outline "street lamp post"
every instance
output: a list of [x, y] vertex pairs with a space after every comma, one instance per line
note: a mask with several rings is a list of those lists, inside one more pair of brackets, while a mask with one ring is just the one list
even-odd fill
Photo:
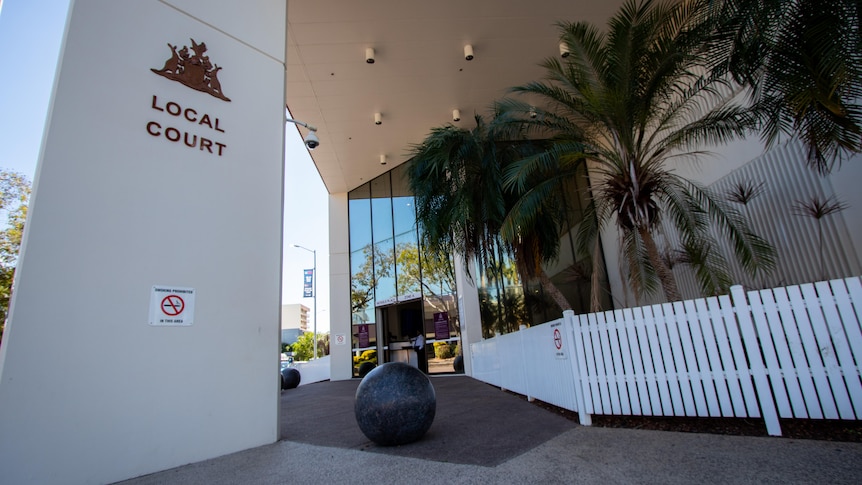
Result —
[[313, 256], [313, 307], [313, 315], [314, 319], [313, 330], [314, 333], [313, 338], [313, 359], [317, 358], [318, 337], [317, 332], [317, 318], [316, 305], [317, 293], [316, 288], [318, 276], [316, 270], [316, 250], [311, 249], [295, 244], [291, 244], [292, 247], [303, 249], [307, 251], [312, 252]]

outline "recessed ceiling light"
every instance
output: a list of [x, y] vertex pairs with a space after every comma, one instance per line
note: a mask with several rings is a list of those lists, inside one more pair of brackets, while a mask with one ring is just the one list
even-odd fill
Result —
[[465, 60], [470, 61], [474, 59], [473, 47], [469, 44], [466, 44], [464, 48], [464, 52]]

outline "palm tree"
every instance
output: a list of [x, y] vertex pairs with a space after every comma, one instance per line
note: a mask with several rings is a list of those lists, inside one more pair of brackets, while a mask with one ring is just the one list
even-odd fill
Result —
[[513, 257], [524, 282], [537, 278], [544, 289], [563, 310], [571, 309], [569, 302], [544, 272], [541, 263], [557, 257], [559, 246], [557, 228], [562, 211], [549, 210], [524, 225], [521, 231], [501, 239], [500, 225], [516, 197], [502, 189], [503, 168], [510, 162], [524, 157], [532, 144], [517, 140], [517, 131], [503, 126], [490, 126], [477, 114], [475, 128], [469, 131], [450, 124], [432, 129], [431, 133], [419, 144], [412, 148], [412, 162], [408, 171], [409, 184], [416, 201], [416, 212], [426, 250], [444, 254], [460, 253], [467, 260], [475, 258], [482, 267], [493, 267], [500, 264], [501, 257]]
[[[652, 293], [660, 285], [668, 301], [682, 299], [673, 275], [663, 259], [655, 236], [663, 218], [668, 218], [679, 233], [682, 248], [715, 247], [712, 226], [729, 239], [743, 268], [752, 273], [772, 267], [775, 255], [769, 244], [752, 232], [741, 215], [708, 190], [674, 173], [668, 162], [697, 157], [700, 143], [722, 143], [745, 135], [758, 126], [754, 110], [733, 102], [734, 86], [723, 77], [708, 73], [705, 38], [710, 27], [703, 1], [660, 2], [648, 1], [627, 1], [609, 22], [606, 33], [586, 22], [560, 23], [561, 37], [571, 53], [564, 62], [552, 57], [543, 61], [547, 79], [512, 88], [513, 93], [529, 96], [532, 104], [513, 98], [499, 101], [500, 123], [520, 123], [533, 135], [551, 137], [551, 149], [509, 165], [505, 174], [507, 186], [518, 188], [522, 195], [504, 221], [503, 234], [511, 234], [524, 219], [529, 219], [563, 178], [573, 177], [579, 164], [588, 164], [591, 179], [592, 205], [578, 232], [583, 251], [597, 244], [599, 230], [614, 220], [620, 233], [621, 250], [630, 270], [629, 281], [637, 295]], [[691, 257], [702, 292], [712, 294], [723, 289], [726, 261], [713, 251], [710, 258]], [[543, 100], [544, 108], [536, 107], [535, 100]]]
[[849, 206], [833, 196], [821, 199], [820, 195], [814, 195], [810, 200], [804, 201], [799, 201], [793, 207], [795, 214], [808, 217], [817, 220], [818, 232], [818, 240], [820, 271], [819, 277], [822, 279], [826, 278], [824, 267], [823, 240], [823, 236], [822, 219], [828, 216], [842, 211]]
[[716, 72], [730, 72], [735, 79], [753, 88], [750, 93], [754, 101], [764, 106], [764, 138], [772, 144], [782, 133], [798, 137], [807, 149], [808, 164], [822, 173], [826, 173], [849, 156], [862, 151], [862, 110], [859, 105], [862, 92], [862, 3], [857, 0], [711, 0], [710, 5], [712, 17], [715, 21], [714, 55]]

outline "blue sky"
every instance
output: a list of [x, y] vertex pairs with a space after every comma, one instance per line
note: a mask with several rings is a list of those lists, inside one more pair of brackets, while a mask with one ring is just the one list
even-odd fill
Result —
[[[0, 168], [22, 173], [32, 181], [35, 172], [69, 4], [69, 0], [0, 0], [0, 64], [3, 68], [0, 83]], [[302, 270], [312, 267], [313, 256], [310, 252], [289, 246], [297, 244], [317, 251], [318, 289], [317, 308], [319, 332], [329, 330], [328, 226], [326, 222], [328, 218], [326, 190], [297, 130], [288, 125], [286, 148], [285, 212], [284, 217], [285, 226], [282, 303], [301, 303], [313, 309], [312, 298], [302, 298]]]

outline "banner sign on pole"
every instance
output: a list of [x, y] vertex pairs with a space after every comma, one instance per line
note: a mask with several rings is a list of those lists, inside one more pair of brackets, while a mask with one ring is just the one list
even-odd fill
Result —
[[304, 280], [303, 297], [308, 298], [313, 297], [313, 287], [314, 269], [304, 269]]

